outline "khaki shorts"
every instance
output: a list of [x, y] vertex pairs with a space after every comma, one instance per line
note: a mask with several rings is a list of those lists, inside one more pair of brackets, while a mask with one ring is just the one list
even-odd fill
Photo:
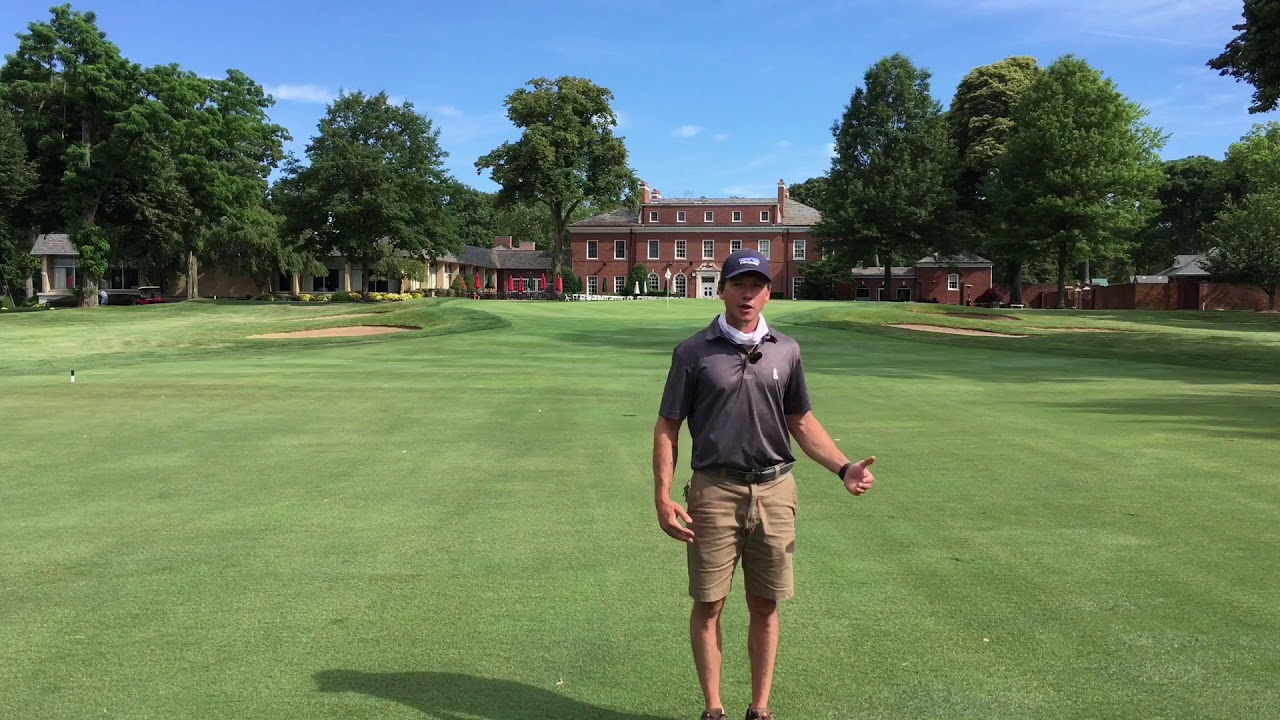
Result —
[[749, 484], [708, 471], [695, 471], [685, 493], [695, 538], [688, 548], [689, 593], [695, 601], [713, 602], [727, 597], [731, 589], [737, 563], [741, 558], [747, 593], [777, 602], [789, 598], [794, 594], [793, 561], [798, 494], [794, 476], [790, 473], [766, 483]]

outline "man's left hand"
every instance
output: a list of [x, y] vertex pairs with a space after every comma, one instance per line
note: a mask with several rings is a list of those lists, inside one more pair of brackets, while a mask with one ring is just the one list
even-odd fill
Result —
[[849, 467], [842, 479], [847, 490], [855, 496], [864, 494], [871, 488], [874, 481], [874, 477], [870, 470], [870, 466], [875, 462], [876, 458], [872, 456]]

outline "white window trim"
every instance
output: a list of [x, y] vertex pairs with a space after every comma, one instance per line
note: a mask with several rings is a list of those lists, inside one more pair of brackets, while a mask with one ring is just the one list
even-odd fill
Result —
[[599, 259], [598, 240], [587, 240], [587, 259], [592, 260]]
[[645, 292], [661, 292], [661, 277], [655, 272], [650, 272], [646, 279]]
[[796, 299], [798, 294], [798, 288], [802, 286], [804, 282], [803, 276], [792, 276], [791, 299]]
[[613, 289], [611, 293], [621, 295], [626, 287], [626, 276], [618, 275], [613, 277]]
[[[614, 240], [614, 255], [613, 259], [618, 260], [622, 260], [626, 259], [626, 240]], [[622, 253], [617, 252], [620, 245], [622, 249]]]
[[650, 211], [649, 220], [650, 223], [659, 223], [659, 211]]
[[714, 211], [704, 211], [704, 223], [714, 223]]
[[[598, 279], [596, 276], [592, 275], [587, 277], [586, 291], [590, 295], [595, 294], [599, 294]], [[596, 285], [596, 290], [592, 292], [591, 287], [592, 285]]]
[[771, 211], [766, 210], [760, 212], [760, 222], [771, 222]]
[[687, 240], [675, 240], [675, 259], [687, 259]]
[[742, 223], [742, 211], [732, 211], [732, 222], [737, 223]]
[[807, 249], [807, 244], [805, 240], [801, 239], [793, 240], [793, 260], [802, 260], [806, 259]]
[[677, 216], [676, 223], [682, 223], [686, 222], [686, 211], [677, 211]]
[[[714, 259], [714, 240], [704, 240], [702, 243], [702, 260], [710, 260]], [[711, 247], [712, 251], [709, 255], [707, 252], [707, 243], [712, 243]]]
[[730, 248], [731, 252], [742, 249], [743, 244], [741, 240], [733, 239], [730, 242]]
[[[672, 279], [671, 291], [681, 297], [687, 297], [688, 293], [688, 280], [684, 273], [683, 272], [675, 274]], [[683, 290], [679, 292], [676, 292], [677, 288], [683, 282], [684, 286]]]
[[757, 250], [767, 258], [769, 258], [771, 254], [771, 241], [768, 239], [763, 239], [757, 241]]
[[948, 275], [948, 291], [960, 291], [960, 275], [953, 273]]
[[648, 255], [647, 259], [652, 260], [656, 260], [660, 259], [660, 240], [649, 239], [648, 242]]

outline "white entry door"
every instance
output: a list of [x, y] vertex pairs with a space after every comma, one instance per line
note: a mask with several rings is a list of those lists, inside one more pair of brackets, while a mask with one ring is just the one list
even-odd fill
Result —
[[705, 276], [701, 280], [701, 298], [714, 299], [716, 295], [716, 288], [714, 278]]

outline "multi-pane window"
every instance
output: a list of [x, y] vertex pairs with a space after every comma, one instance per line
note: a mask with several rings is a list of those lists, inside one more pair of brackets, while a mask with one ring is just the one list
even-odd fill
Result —
[[598, 241], [594, 240], [587, 240], [587, 259], [599, 259], [598, 245]]
[[702, 259], [714, 259], [714, 240], [703, 240], [703, 246]]
[[806, 241], [802, 239], [798, 239], [794, 241], [793, 252], [793, 259], [800, 260], [805, 259], [806, 246]]
[[704, 222], [709, 223], [714, 223], [714, 211], [706, 211], [704, 214]]
[[738, 223], [742, 222], [742, 211], [732, 211], [732, 222]]
[[771, 241], [766, 239], [758, 240], [758, 251], [768, 259], [770, 255], [771, 245]]
[[675, 259], [687, 259], [687, 240], [675, 240]]
[[659, 249], [660, 245], [659, 240], [653, 239], [648, 240], [648, 259], [653, 260], [659, 259]]
[[615, 240], [614, 245], [614, 259], [625, 259], [626, 255], [626, 240]]
[[730, 248], [731, 252], [735, 252], [742, 249], [742, 240], [730, 240]]

